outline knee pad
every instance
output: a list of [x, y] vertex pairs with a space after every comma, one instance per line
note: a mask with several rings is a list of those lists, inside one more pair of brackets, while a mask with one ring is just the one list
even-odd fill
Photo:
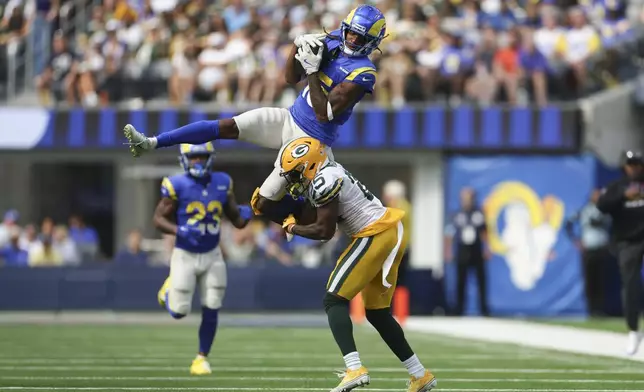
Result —
[[205, 298], [202, 298], [202, 307], [216, 310], [220, 309], [222, 306], [225, 293], [225, 288], [208, 288], [205, 294]]
[[349, 300], [334, 295], [330, 293], [326, 293], [324, 298], [323, 301], [325, 312], [329, 310], [331, 307], [336, 306], [349, 306]]
[[393, 317], [391, 313], [391, 308], [385, 308], [381, 309], [366, 309], [365, 314], [367, 319], [371, 324], [375, 326], [383, 321]]
[[166, 296], [166, 306], [168, 311], [172, 317], [176, 319], [180, 319], [186, 317], [190, 313], [191, 307], [191, 302], [186, 301], [181, 299], [181, 298], [177, 300], [176, 297], [184, 297], [185, 292], [181, 291], [174, 291], [174, 295], [170, 295]]

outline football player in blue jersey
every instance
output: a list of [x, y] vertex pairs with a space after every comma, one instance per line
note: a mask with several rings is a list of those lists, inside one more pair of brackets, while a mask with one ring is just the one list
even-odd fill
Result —
[[[339, 126], [345, 123], [351, 115], [354, 107], [367, 93], [372, 93], [376, 80], [376, 68], [368, 56], [377, 48], [385, 36], [386, 25], [384, 15], [375, 6], [361, 5], [349, 13], [342, 22], [340, 28], [328, 34], [306, 34], [296, 37], [286, 64], [285, 77], [288, 83], [294, 85], [305, 78], [307, 84], [290, 108], [258, 108], [227, 119], [196, 122], [154, 137], [147, 137], [128, 124], [123, 130], [135, 158], [147, 151], [184, 143], [198, 144], [217, 139], [237, 139], [272, 149], [280, 149], [290, 141], [299, 137], [310, 136], [325, 144], [329, 157], [333, 157], [329, 147], [337, 139]], [[301, 201], [288, 197], [284, 199], [286, 181], [279, 173], [279, 155], [273, 171], [261, 186], [257, 199], [253, 206], [256, 213], [263, 213], [276, 222], [281, 222]]]
[[226, 173], [211, 171], [215, 152], [212, 142], [201, 145], [181, 144], [180, 163], [186, 173], [164, 178], [161, 185], [161, 198], [154, 213], [154, 224], [162, 232], [177, 236], [171, 257], [170, 274], [157, 294], [161, 306], [166, 309], [173, 318], [181, 319], [189, 313], [195, 288], [198, 282], [202, 309], [202, 319], [199, 331], [199, 351], [190, 368], [190, 373], [194, 375], [211, 374], [211, 369], [207, 359], [214, 339], [218, 323], [218, 309], [221, 308], [227, 281], [226, 268], [219, 245], [220, 237], [220, 222], [223, 214], [238, 228], [245, 227], [253, 215], [250, 206], [238, 206], [233, 191], [232, 179]]

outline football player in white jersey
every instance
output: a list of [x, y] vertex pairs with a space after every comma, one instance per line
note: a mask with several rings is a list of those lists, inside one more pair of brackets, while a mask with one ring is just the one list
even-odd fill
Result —
[[362, 365], [353, 336], [350, 316], [349, 303], [358, 293], [362, 293], [368, 321], [374, 326], [385, 342], [408, 370], [410, 375], [407, 392], [423, 392], [431, 390], [438, 382], [429, 370], [425, 369], [407, 342], [402, 329], [392, 315], [390, 308], [395, 288], [399, 266], [407, 245], [401, 220], [405, 211], [386, 207], [362, 184], [339, 164], [329, 159], [324, 145], [312, 137], [302, 137], [289, 142], [280, 152], [280, 175], [285, 179], [287, 192], [294, 197], [304, 196], [315, 209], [316, 216], [313, 222], [298, 223], [292, 215], [284, 221], [283, 226], [287, 233], [317, 240], [330, 240], [334, 235], [337, 226], [354, 240], [340, 257], [328, 281], [324, 303], [331, 331], [342, 353], [347, 368], [339, 385], [331, 392], [345, 392], [370, 383], [370, 378], [367, 369]]

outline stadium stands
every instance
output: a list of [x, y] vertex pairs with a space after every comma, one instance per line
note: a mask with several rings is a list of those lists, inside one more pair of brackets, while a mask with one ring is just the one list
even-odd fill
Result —
[[[153, 100], [167, 100], [179, 106], [194, 101], [228, 103], [290, 103], [294, 93], [280, 75], [292, 39], [302, 32], [334, 29], [355, 4], [346, 0], [309, 2], [305, 0], [255, 1], [158, 0], [62, 1], [58, 9], [30, 0], [25, 2], [9, 1], [4, 7], [0, 33], [1, 53], [12, 61], [0, 61], [0, 81], [9, 92], [16, 92], [24, 82], [29, 88], [33, 74], [44, 104], [50, 93], [57, 102], [78, 103], [88, 106], [121, 101], [139, 104]], [[381, 0], [376, 3], [386, 15], [388, 37], [375, 55], [379, 70], [377, 91], [373, 99], [380, 104], [398, 106], [408, 102], [447, 100], [454, 103], [463, 101], [520, 103], [530, 101], [543, 105], [550, 101], [573, 99], [609, 87], [634, 76], [641, 53], [642, 6], [640, 1], [488, 0], [413, 0], [404, 2]]]

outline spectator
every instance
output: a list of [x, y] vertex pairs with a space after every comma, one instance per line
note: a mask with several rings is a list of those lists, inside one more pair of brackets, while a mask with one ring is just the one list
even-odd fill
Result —
[[197, 49], [193, 43], [185, 42], [180, 46], [175, 48], [175, 52], [171, 59], [172, 72], [169, 81], [168, 89], [171, 103], [176, 104], [188, 104], [192, 99], [195, 83], [195, 76], [197, 73], [198, 66], [196, 58]]
[[106, 27], [107, 39], [101, 46], [101, 54], [105, 61], [105, 65], [101, 76], [102, 82], [99, 89], [103, 103], [107, 103], [110, 101], [117, 101], [122, 98], [123, 88], [123, 69], [127, 54], [127, 45], [119, 40], [117, 32], [122, 27], [119, 21], [112, 19], [107, 22]]
[[[597, 201], [601, 193], [601, 189], [594, 189], [588, 203], [566, 221], [565, 228], [567, 234], [582, 254], [582, 263], [584, 274], [585, 292], [588, 309], [591, 316], [604, 316], [604, 296], [605, 266], [610, 258], [610, 231], [611, 217], [602, 213], [597, 207]], [[578, 221], [580, 228], [580, 237], [575, 236], [573, 228]]]
[[539, 52], [535, 46], [531, 33], [527, 32], [522, 36], [522, 44], [519, 55], [520, 74], [524, 77], [524, 82], [533, 93], [536, 103], [541, 106], [547, 105], [547, 79], [546, 74], [548, 65], [545, 56]]
[[263, 227], [257, 227], [256, 242], [259, 250], [267, 260], [276, 262], [285, 266], [290, 266], [294, 265], [294, 261], [285, 244], [284, 237], [284, 232], [280, 226], [272, 222]]
[[502, 91], [505, 95], [506, 100], [512, 105], [516, 105], [518, 101], [517, 97], [519, 80], [518, 47], [519, 43], [518, 30], [512, 30], [510, 33], [501, 35], [499, 39], [499, 49], [496, 51], [493, 62], [493, 72], [495, 78], [503, 89]]
[[247, 26], [251, 20], [251, 15], [248, 9], [244, 4], [243, 0], [232, 0], [230, 5], [225, 9], [223, 13], [223, 17], [225, 21], [228, 32], [232, 33]]
[[90, 227], [86, 226], [84, 220], [78, 215], [72, 215], [69, 220], [69, 232], [70, 236], [77, 245], [82, 261], [93, 261], [98, 255], [99, 238], [95, 229]]
[[59, 225], [54, 228], [53, 233], [54, 248], [60, 253], [63, 259], [64, 264], [69, 265], [79, 265], [81, 261], [78, 249], [75, 243], [69, 236], [67, 228], [65, 226]]
[[72, 105], [75, 101], [75, 86], [77, 75], [77, 59], [73, 52], [69, 50], [64, 35], [59, 31], [55, 33], [53, 40], [53, 52], [43, 73], [37, 77], [36, 82], [41, 98], [44, 104], [49, 103], [49, 92], [53, 95], [56, 102], [66, 101]]
[[197, 77], [197, 84], [200, 98], [208, 100], [215, 97], [220, 102], [229, 102], [228, 79], [225, 67], [229, 62], [229, 54], [225, 49], [226, 41], [226, 37], [223, 33], [217, 32], [209, 35], [207, 41], [207, 46], [201, 53], [198, 58], [199, 70]]
[[51, 236], [41, 236], [40, 244], [31, 248], [28, 256], [29, 266], [34, 267], [63, 266], [63, 258], [60, 253], [53, 245]]
[[231, 265], [240, 266], [247, 266], [252, 260], [255, 250], [255, 236], [253, 232], [254, 229], [252, 223], [242, 229], [238, 230], [234, 228], [230, 222], [226, 221], [222, 224], [221, 237], [221, 246], [225, 261]]
[[600, 48], [600, 41], [597, 33], [592, 26], [588, 24], [582, 10], [578, 8], [572, 8], [569, 12], [570, 28], [565, 34], [563, 44], [564, 59], [566, 63], [571, 69], [575, 84], [575, 89], [578, 96], [587, 91], [589, 87], [588, 78], [588, 71], [592, 71], [597, 61]]
[[128, 235], [126, 246], [118, 253], [115, 259], [116, 263], [131, 265], [146, 265], [148, 261], [148, 254], [141, 249], [142, 239], [142, 233], [138, 230], [132, 230]]
[[6, 246], [10, 241], [11, 234], [13, 229], [17, 227], [17, 222], [19, 218], [19, 214], [17, 210], [13, 209], [8, 211], [4, 214], [4, 218], [2, 224], [0, 224], [0, 248]]
[[4, 266], [19, 266], [21, 267], [29, 265], [29, 255], [27, 251], [20, 247], [20, 229], [16, 226], [12, 226], [9, 230], [9, 242], [0, 248], [0, 257], [4, 262]]
[[33, 224], [27, 224], [24, 228], [22, 235], [20, 239], [20, 247], [26, 251], [31, 252], [31, 249], [35, 247], [40, 246], [40, 243], [38, 239], [38, 234], [36, 229]]

